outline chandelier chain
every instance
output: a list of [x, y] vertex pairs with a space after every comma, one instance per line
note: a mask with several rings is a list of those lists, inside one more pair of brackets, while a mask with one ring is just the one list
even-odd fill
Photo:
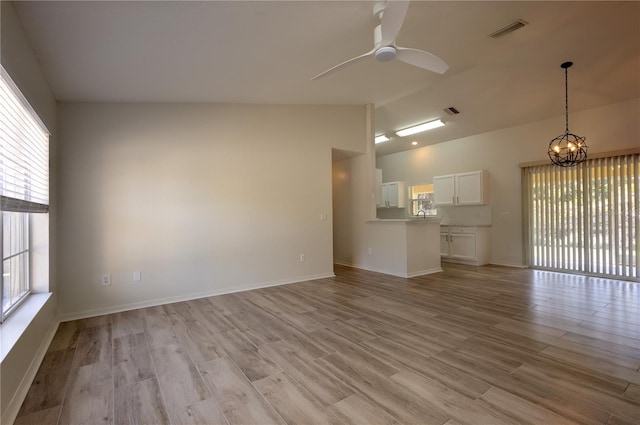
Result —
[[565, 121], [566, 125], [565, 130], [566, 133], [569, 133], [568, 122], [568, 67], [564, 67], [565, 73]]

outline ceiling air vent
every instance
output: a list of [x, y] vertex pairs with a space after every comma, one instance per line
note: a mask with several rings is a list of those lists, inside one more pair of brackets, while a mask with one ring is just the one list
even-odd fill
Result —
[[514, 22], [488, 35], [493, 38], [499, 38], [503, 36], [519, 29], [523, 27], [529, 23], [521, 19], [519, 19]]
[[449, 107], [444, 109], [445, 112], [450, 115], [456, 115], [460, 113], [455, 107]]

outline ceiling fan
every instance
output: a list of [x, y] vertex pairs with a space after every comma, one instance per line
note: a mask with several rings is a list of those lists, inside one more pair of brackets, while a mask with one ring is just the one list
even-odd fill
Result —
[[368, 52], [350, 59], [335, 66], [315, 76], [310, 80], [316, 80], [324, 77], [351, 63], [373, 56], [378, 62], [386, 62], [396, 58], [404, 62], [426, 70], [442, 74], [449, 68], [443, 60], [428, 52], [417, 49], [401, 47], [396, 45], [395, 40], [403, 24], [409, 4], [409, 0], [390, 0], [376, 2], [373, 7], [373, 14], [380, 20], [380, 24], [374, 28], [374, 48]]

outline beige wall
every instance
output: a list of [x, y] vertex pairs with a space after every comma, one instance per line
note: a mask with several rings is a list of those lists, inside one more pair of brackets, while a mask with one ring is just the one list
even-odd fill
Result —
[[47, 241], [55, 241], [56, 202], [55, 179], [56, 170], [55, 165], [57, 142], [56, 113], [56, 103], [22, 28], [12, 2], [2, 1], [0, 5], [1, 22], [0, 27], [0, 61], [51, 133], [50, 142], [50, 193], [51, 213], [49, 214], [50, 226], [39, 220], [38, 227], [45, 230], [35, 235], [36, 241], [34, 245], [37, 270], [31, 274], [39, 279], [33, 283], [39, 292], [53, 291], [53, 295], [36, 314], [24, 319], [9, 318], [2, 326], [2, 338], [5, 342], [8, 334], [14, 334], [15, 328], [26, 329], [11, 348], [3, 347], [4, 358], [0, 364], [0, 423], [10, 423], [15, 415], [38, 367], [51, 336], [57, 325], [55, 251]]
[[354, 224], [354, 218], [351, 213], [352, 209], [353, 192], [352, 191], [351, 158], [334, 160], [333, 165], [333, 255], [334, 263], [346, 265], [353, 265], [353, 239], [352, 232]]
[[[334, 181], [333, 192], [334, 206], [333, 210], [335, 239], [334, 246], [335, 258], [337, 262], [368, 270], [383, 272], [391, 270], [389, 264], [396, 264], [399, 260], [396, 253], [392, 252], [385, 258], [384, 251], [390, 248], [385, 233], [386, 229], [366, 222], [376, 218], [375, 195], [375, 170], [374, 166], [375, 156], [372, 154], [360, 155], [334, 162]], [[370, 148], [373, 152], [373, 140]]]
[[[477, 135], [377, 158], [377, 167], [382, 168], [385, 181], [405, 181], [410, 185], [432, 182], [433, 176], [481, 169], [488, 170], [490, 177], [490, 204], [492, 251], [492, 262], [496, 264], [523, 265], [522, 250], [521, 196], [519, 163], [547, 159], [546, 154], [549, 141], [564, 131], [564, 116]], [[582, 136], [586, 136], [590, 153], [603, 152], [637, 147], [640, 139], [640, 98], [630, 101], [570, 114], [570, 130]], [[467, 215], [469, 220], [484, 219], [486, 207], [457, 207], [456, 216]]]
[[[357, 152], [367, 152], [367, 106], [164, 105], [144, 104], [63, 104], [59, 107], [59, 125], [62, 136], [60, 150], [60, 210], [58, 250], [65, 253], [59, 260], [60, 292], [59, 310], [62, 319], [256, 287], [332, 275], [332, 148]], [[112, 286], [100, 286], [101, 273], [111, 273]], [[143, 272], [141, 282], [132, 282], [133, 271]]]
[[367, 220], [375, 219], [376, 215], [375, 198], [375, 149], [373, 141], [374, 127], [373, 105], [367, 105], [367, 121], [366, 125], [367, 137], [366, 153], [336, 160], [333, 165], [333, 200], [334, 260], [339, 263], [370, 270], [384, 271], [385, 264], [381, 265], [377, 263], [377, 257], [369, 253], [368, 248], [372, 247], [372, 252], [385, 243], [384, 237], [378, 231], [372, 230]]

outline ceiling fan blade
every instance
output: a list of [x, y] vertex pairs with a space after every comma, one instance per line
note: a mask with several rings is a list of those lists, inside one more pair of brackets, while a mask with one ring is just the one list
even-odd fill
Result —
[[375, 49], [372, 50], [357, 57], [352, 58], [333, 67], [311, 78], [312, 81], [322, 78], [330, 74], [347, 65], [367, 57], [374, 55]]
[[388, 0], [382, 15], [381, 24], [381, 32], [382, 34], [380, 46], [387, 46], [393, 44], [403, 24], [409, 4], [409, 0]]
[[428, 52], [417, 49], [410, 48], [396, 47], [397, 53], [397, 59], [420, 68], [441, 74], [447, 71], [449, 67], [442, 59]]

